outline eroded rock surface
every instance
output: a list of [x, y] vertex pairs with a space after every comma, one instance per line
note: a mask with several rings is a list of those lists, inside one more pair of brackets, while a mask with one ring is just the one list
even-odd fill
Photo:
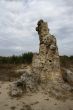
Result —
[[30, 70], [30, 75], [28, 71], [26, 71], [26, 73], [25, 71], [23, 75], [21, 75], [20, 79], [16, 80], [18, 81], [13, 82], [11, 86], [10, 87], [10, 95], [13, 96], [20, 96], [24, 93], [30, 92], [34, 92], [38, 90], [39, 80], [40, 78], [33, 73], [32, 74]]
[[[38, 90], [39, 86], [42, 88], [44, 89], [42, 90], [52, 91], [53, 94], [57, 96], [60, 96], [63, 92], [65, 95], [66, 90], [70, 90], [69, 91], [73, 90], [69, 85], [65, 84], [64, 83], [62, 79], [63, 79], [61, 75], [60, 63], [58, 49], [56, 40], [55, 36], [54, 36], [49, 33], [48, 24], [42, 20], [40, 20], [37, 25], [36, 29], [37, 33], [38, 31], [40, 43], [39, 46], [39, 54], [35, 54], [33, 57], [32, 63], [32, 67], [31, 67], [30, 71], [28, 71], [26, 70], [19, 80], [15, 81], [12, 85], [10, 90], [11, 90], [10, 92], [12, 96], [22, 95], [23, 92], [27, 92], [29, 91], [33, 92], [37, 90]], [[71, 81], [73, 84], [73, 80], [70, 76], [72, 75], [71, 74], [70, 72], [66, 72], [69, 74], [66, 74], [68, 77], [65, 78], [68, 80], [69, 83]], [[69, 80], [68, 78], [69, 77]]]

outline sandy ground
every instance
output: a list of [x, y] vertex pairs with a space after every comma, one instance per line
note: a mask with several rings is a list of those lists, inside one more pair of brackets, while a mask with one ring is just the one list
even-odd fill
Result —
[[27, 108], [27, 110], [73, 110], [73, 100], [68, 99], [64, 101], [55, 99], [55, 98], [49, 96], [49, 93], [48, 95], [43, 93], [42, 91], [40, 92], [35, 93], [31, 94], [26, 94], [28, 95], [24, 94], [21, 98], [13, 98], [9, 96], [9, 86], [10, 82], [0, 82], [0, 110], [26, 110], [25, 107], [25, 106], [29, 106]]

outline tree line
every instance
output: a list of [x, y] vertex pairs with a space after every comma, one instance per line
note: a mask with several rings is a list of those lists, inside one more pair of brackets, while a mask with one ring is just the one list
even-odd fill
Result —
[[[0, 64], [23, 64], [21, 63], [25, 64], [29, 64], [32, 63], [33, 53], [31, 52], [27, 52], [29, 53], [23, 53], [22, 55], [16, 56], [15, 55], [6, 57], [0, 56]], [[65, 56], [60, 56], [60, 60], [61, 66], [66, 66], [66, 67], [70, 65], [71, 64], [73, 64], [73, 56], [69, 56], [63, 55]]]
[[60, 56], [60, 63], [62, 67], [70, 67], [70, 65], [73, 65], [73, 56], [69, 56], [63, 55], [65, 56]]
[[32, 62], [33, 53], [31, 52], [27, 52], [29, 53], [25, 53], [19, 56], [14, 56], [16, 55], [6, 57], [0, 56], [0, 64], [21, 64], [23, 63], [26, 64], [24, 63], [29, 64]]

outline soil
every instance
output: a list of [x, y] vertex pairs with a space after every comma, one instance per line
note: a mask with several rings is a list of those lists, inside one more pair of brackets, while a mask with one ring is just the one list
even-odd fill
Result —
[[[9, 88], [12, 81], [15, 80], [21, 76], [21, 74], [25, 73], [24, 72], [24, 68], [30, 68], [31, 65], [25, 65], [21, 64], [23, 65], [0, 65], [0, 110], [66, 110], [64, 109], [69, 110], [73, 110], [73, 98], [72, 99], [70, 98], [66, 98], [66, 100], [58, 99], [48, 93], [45, 93], [41, 90], [34, 93], [26, 93], [21, 96], [23, 97], [10, 97], [9, 92]], [[73, 95], [71, 96], [73, 97]]]

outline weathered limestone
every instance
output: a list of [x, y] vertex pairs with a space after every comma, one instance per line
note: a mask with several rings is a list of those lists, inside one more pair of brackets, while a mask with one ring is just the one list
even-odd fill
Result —
[[[39, 85], [41, 84], [41, 87], [46, 81], [46, 86], [47, 84], [49, 89], [51, 85], [52, 88], [52, 86], [55, 87], [59, 87], [58, 82], [62, 80], [59, 80], [62, 78], [60, 72], [60, 63], [59, 59], [58, 48], [56, 42], [56, 38], [52, 35], [49, 33], [48, 24], [42, 20], [40, 20], [37, 25], [36, 30], [37, 31], [39, 35], [40, 45], [39, 50], [39, 54], [36, 54], [33, 56], [32, 65], [30, 72], [25, 71], [23, 75], [22, 75], [20, 79], [14, 82], [13, 86], [11, 86], [11, 92], [10, 92], [12, 96], [22, 95], [23, 91], [32, 91], [37, 90]], [[51, 80], [51, 84], [50, 82]]]
[[41, 75], [41, 80], [43, 81], [47, 80], [51, 80], [56, 81], [60, 79], [61, 78], [60, 74], [61, 76], [60, 71], [60, 64], [59, 57], [58, 48], [56, 43], [56, 39], [55, 36], [54, 36], [49, 33], [48, 24], [42, 20], [40, 20], [37, 25], [36, 30], [38, 32], [39, 36], [40, 44], [39, 51], [39, 55], [34, 55], [32, 63], [32, 68], [35, 74], [36, 73]]

